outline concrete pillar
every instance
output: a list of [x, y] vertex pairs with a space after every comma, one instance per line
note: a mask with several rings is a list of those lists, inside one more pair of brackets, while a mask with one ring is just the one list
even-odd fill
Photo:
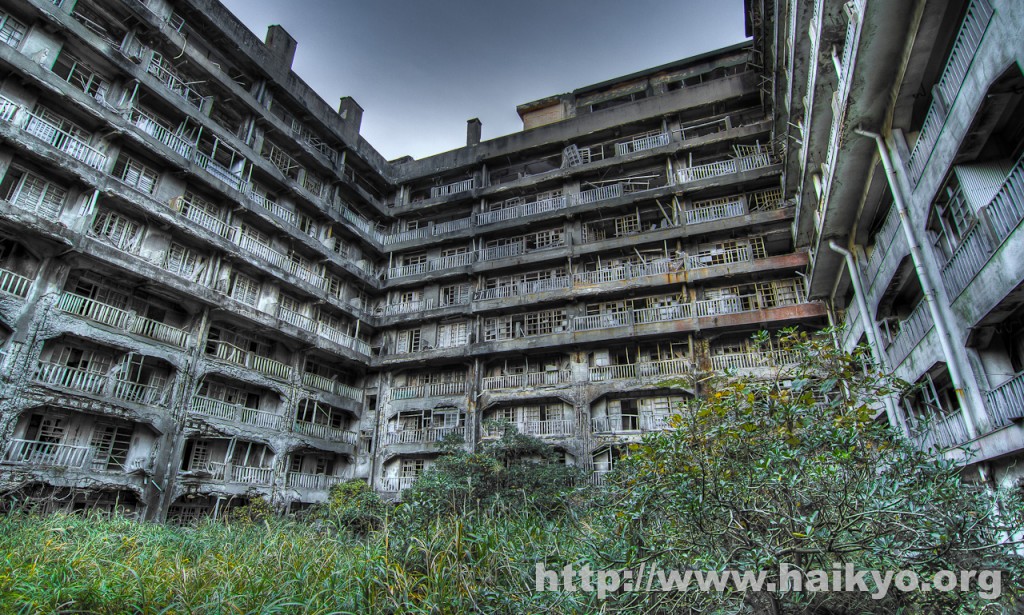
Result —
[[467, 129], [466, 146], [472, 146], [479, 145], [481, 141], [482, 131], [482, 123], [478, 118], [474, 118], [467, 121]]

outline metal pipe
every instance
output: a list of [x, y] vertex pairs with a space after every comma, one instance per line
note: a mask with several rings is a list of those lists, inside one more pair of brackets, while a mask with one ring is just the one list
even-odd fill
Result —
[[898, 185], [890, 156], [883, 138], [877, 133], [858, 128], [853, 131], [860, 135], [871, 138], [875, 141], [899, 217], [901, 226], [907, 239], [911, 257], [924, 295], [924, 299], [936, 329], [952, 382], [962, 411], [969, 436], [973, 439], [979, 435], [974, 423], [972, 408], [965, 391], [965, 380], [954, 350], [949, 326], [939, 305], [934, 286], [926, 269], [920, 246], [916, 239], [901, 189]]
[[[885, 371], [889, 370], [888, 363], [875, 322], [869, 311], [858, 266], [852, 253], [838, 244], [833, 240], [829, 240], [828, 245], [831, 249], [844, 257], [854, 290], [855, 298], [864, 324], [875, 361]], [[903, 434], [909, 436], [909, 430], [891, 394], [886, 394], [882, 399], [891, 425], [901, 430]]]

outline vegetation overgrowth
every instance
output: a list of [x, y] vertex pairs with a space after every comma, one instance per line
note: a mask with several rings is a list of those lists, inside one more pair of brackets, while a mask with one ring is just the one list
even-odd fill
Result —
[[[754, 614], [951, 613], [1015, 613], [1024, 567], [1018, 552], [1022, 526], [1021, 489], [998, 491], [964, 478], [958, 465], [915, 449], [907, 440], [873, 419], [880, 395], [905, 395], [907, 386], [872, 373], [863, 353], [839, 353], [825, 338], [792, 332], [782, 343], [803, 360], [777, 379], [723, 378], [703, 383], [702, 395], [676, 411], [669, 430], [646, 435], [631, 446], [603, 488], [591, 488], [578, 470], [561, 465], [550, 445], [499, 424], [502, 436], [469, 452], [457, 441], [445, 441], [440, 458], [394, 506], [383, 501], [360, 480], [336, 486], [326, 503], [299, 518], [278, 518], [269, 502], [258, 499], [220, 519], [182, 527], [139, 522], [118, 516], [12, 513], [0, 518], [0, 613], [432, 613], [747, 613]], [[657, 592], [537, 591], [535, 571], [539, 562], [547, 569], [635, 570], [642, 566], [711, 571], [734, 569], [767, 571], [770, 581], [781, 563], [806, 571], [852, 564], [858, 569], [913, 570], [925, 576], [941, 569], [986, 569], [1000, 572], [1002, 596], [996, 601], [974, 589], [962, 592], [892, 592], [882, 600], [857, 592]], [[692, 381], [664, 385], [692, 391]]]

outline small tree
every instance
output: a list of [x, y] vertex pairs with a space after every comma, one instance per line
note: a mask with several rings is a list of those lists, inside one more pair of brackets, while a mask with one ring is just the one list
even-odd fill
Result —
[[[851, 563], [858, 570], [914, 570], [923, 580], [939, 570], [1001, 569], [1004, 589], [1021, 576], [1021, 564], [1005, 538], [1013, 533], [1008, 514], [996, 515], [992, 492], [963, 480], [957, 465], [935, 454], [920, 451], [875, 417], [881, 396], [903, 391], [904, 386], [870, 370], [866, 349], [849, 354], [835, 350], [827, 332], [813, 335], [788, 331], [780, 342], [800, 360], [771, 378], [731, 377], [712, 379], [705, 393], [669, 421], [674, 429], [644, 438], [612, 478], [611, 536], [623, 537], [606, 545], [627, 567], [651, 559], [664, 568], [765, 571], [775, 583], [782, 563], [801, 571], [825, 570]], [[864, 593], [774, 592], [758, 593], [679, 593], [658, 599], [701, 612], [734, 612], [743, 608], [768, 613], [935, 612], [979, 612], [988, 602], [977, 593], [891, 592], [879, 601]]]
[[340, 530], [351, 532], [358, 536], [363, 536], [382, 527], [387, 513], [387, 506], [377, 493], [372, 490], [364, 480], [355, 479], [333, 486], [330, 491], [327, 502], [317, 507], [311, 517], [333, 524]]
[[495, 423], [503, 432], [498, 440], [485, 443], [475, 453], [465, 450], [461, 437], [451, 434], [442, 443], [442, 452], [433, 466], [425, 472], [403, 496], [403, 500], [425, 518], [446, 514], [462, 514], [475, 509], [491, 509], [508, 506], [541, 510], [545, 515], [564, 510], [568, 496], [581, 481], [582, 472], [559, 461], [552, 446], [537, 438], [519, 433], [515, 427], [507, 423]]

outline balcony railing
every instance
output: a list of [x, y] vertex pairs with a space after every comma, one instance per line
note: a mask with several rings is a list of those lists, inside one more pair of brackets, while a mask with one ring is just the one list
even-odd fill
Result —
[[392, 316], [406, 314], [416, 313], [435, 308], [435, 301], [432, 299], [422, 299], [398, 303], [393, 303], [384, 306], [382, 310], [384, 316]]
[[627, 415], [595, 417], [591, 420], [592, 431], [596, 433], [612, 433], [646, 431], [661, 431], [669, 428], [667, 424], [667, 416], [655, 415], [643, 413], [639, 415]]
[[476, 224], [479, 226], [496, 223], [566, 208], [568, 204], [568, 199], [565, 195], [526, 203], [522, 203], [490, 211], [478, 213], [476, 217]]
[[718, 199], [706, 205], [692, 209], [686, 211], [686, 224], [696, 224], [735, 217], [741, 216], [746, 214], [743, 200], [739, 198], [731, 197]]
[[285, 380], [290, 378], [292, 367], [270, 358], [261, 356], [234, 346], [226, 342], [214, 342], [215, 348], [214, 357], [218, 359], [257, 371], [269, 376]]
[[265, 261], [282, 269], [286, 268], [289, 260], [286, 255], [278, 251], [248, 235], [240, 234], [238, 237], [238, 245], [242, 248]]
[[[575, 430], [575, 421], [571, 419], [550, 419], [546, 420], [523, 420], [510, 422], [511, 425], [517, 429], [519, 433], [535, 436], [563, 436], [572, 435]], [[486, 427], [484, 435], [488, 437], [500, 437], [504, 431], [502, 426], [496, 424]]]
[[379, 480], [379, 490], [386, 492], [399, 492], [408, 488], [411, 487], [418, 477], [416, 476], [407, 476], [395, 477], [381, 477]]
[[238, 483], [260, 485], [270, 485], [273, 481], [273, 472], [272, 468], [267, 468], [244, 466], [232, 466], [230, 473], [230, 481]]
[[206, 211], [198, 207], [189, 206], [183, 208], [181, 215], [187, 219], [206, 229], [231, 241], [233, 241], [234, 234], [237, 229], [229, 226], [226, 222], [210, 214]]
[[721, 354], [711, 356], [712, 368], [719, 371], [770, 367], [780, 367], [797, 364], [799, 358], [793, 351], [777, 350], [771, 351]]
[[986, 392], [986, 400], [992, 429], [1008, 426], [1024, 417], [1024, 372], [1019, 372], [1004, 383]]
[[530, 294], [552, 290], [572, 288], [573, 278], [568, 276], [554, 277], [531, 281], [516, 282], [477, 291], [474, 294], [474, 300], [490, 300]]
[[24, 116], [26, 121], [23, 127], [26, 131], [75, 159], [97, 170], [103, 170], [106, 165], [107, 159], [106, 155], [77, 137], [61, 129], [42, 118], [26, 110]]
[[316, 474], [296, 472], [288, 472], [286, 475], [286, 486], [292, 488], [299, 488], [313, 490], [325, 491], [345, 480], [343, 477], [324, 474]]
[[26, 297], [33, 280], [8, 270], [0, 268], [0, 292], [10, 294], [22, 298]]
[[474, 263], [474, 254], [471, 252], [466, 252], [462, 253], [443, 256], [428, 261], [430, 271], [435, 271], [466, 266]]
[[324, 424], [296, 420], [293, 424], [293, 431], [299, 433], [313, 437], [333, 442], [338, 442], [353, 445], [357, 443], [358, 435], [354, 432]]
[[742, 245], [731, 248], [716, 250], [709, 250], [688, 256], [687, 269], [697, 269], [732, 263], [747, 262], [752, 261], [752, 252], [750, 246], [745, 245]]
[[12, 438], [8, 444], [3, 463], [50, 467], [83, 468], [89, 457], [90, 450], [88, 447]]
[[546, 386], [554, 386], [564, 384], [568, 384], [572, 382], [570, 370], [551, 370], [553, 371], [535, 372], [485, 377], [482, 380], [482, 388], [486, 390], [515, 389], [520, 388]]
[[416, 275], [428, 272], [429, 264], [425, 261], [423, 262], [393, 267], [388, 270], [388, 278], [391, 279]]
[[479, 260], [483, 261], [498, 260], [521, 255], [527, 252], [525, 239], [520, 238], [504, 244], [482, 248], [479, 252]]
[[736, 159], [730, 159], [689, 167], [679, 168], [676, 173], [676, 182], [679, 184], [732, 174], [736, 173], [738, 169]]
[[239, 173], [233, 172], [210, 157], [210, 155], [196, 150], [193, 155], [193, 162], [216, 178], [244, 194], [249, 192], [249, 187], [247, 182], [243, 179]]
[[320, 336], [337, 344], [351, 349], [362, 354], [369, 356], [371, 352], [370, 346], [364, 341], [347, 334], [321, 321], [317, 323], [316, 333]]
[[129, 311], [112, 306], [69, 292], [63, 292], [58, 303], [58, 309], [76, 315], [84, 317], [102, 324], [121, 329], [127, 330], [133, 319], [134, 313]]
[[647, 150], [668, 145], [670, 141], [670, 134], [666, 132], [664, 133], [645, 134], [634, 137], [627, 141], [615, 144], [616, 157], [628, 154]]
[[113, 382], [113, 396], [124, 401], [144, 405], [162, 405], [166, 403], [170, 392], [167, 388], [160, 387], [133, 382], [121, 379], [115, 379]]
[[424, 384], [394, 387], [390, 389], [391, 398], [395, 400], [410, 399], [438, 396], [465, 395], [468, 390], [466, 381], [460, 382], [440, 382]]
[[964, 82], [968, 70], [978, 49], [993, 12], [988, 0], [973, 0], [969, 5], [942, 73], [934, 90], [935, 94], [919, 133], [918, 138], [907, 162], [910, 179], [915, 183], [919, 180], [930, 157], [945, 122], [946, 117]]
[[126, 119], [141, 130], [166, 146], [172, 151], [188, 160], [192, 159], [193, 152], [197, 144], [194, 140], [187, 139], [175, 133], [158, 120], [137, 107], [131, 107], [125, 114]]
[[201, 110], [206, 99], [207, 98], [200, 94], [181, 78], [163, 65], [158, 57], [153, 57], [146, 71], [155, 77], [155, 78], [166, 86], [168, 90], [179, 96], [191, 105]]
[[90, 371], [83, 369], [39, 361], [34, 380], [41, 383], [63, 387], [93, 394], [103, 394], [109, 376], [105, 373]]
[[691, 372], [693, 368], [692, 363], [686, 359], [666, 359], [668, 360], [653, 361], [625, 364], [601, 366], [591, 366], [588, 370], [588, 382], [604, 382], [614, 380], [619, 380], [653, 378], [685, 375]]
[[582, 191], [577, 194], [571, 195], [571, 204], [575, 206], [592, 203], [613, 198], [617, 198], [623, 195], [623, 183], [617, 183], [588, 190]]
[[432, 187], [430, 190], [430, 198], [442, 197], [471, 190], [475, 187], [475, 178], [471, 178], [442, 186]]
[[420, 429], [409, 429], [386, 432], [383, 436], [383, 444], [388, 445], [409, 444], [422, 443], [426, 444], [438, 442], [448, 435], [455, 433], [466, 435], [466, 427], [462, 426], [445, 426], [443, 427], [432, 427]]
[[310, 332], [314, 331], [316, 327], [316, 322], [309, 317], [279, 305], [278, 308], [278, 318], [292, 325]]
[[894, 367], [900, 365], [904, 360], [934, 326], [926, 301], [921, 301], [908, 318], [900, 322], [900, 327], [887, 350]]
[[897, 207], [891, 207], [883, 224], [879, 231], [875, 236], [875, 241], [872, 253], [868, 260], [865, 278], [867, 284], [871, 286], [881, 266], [894, 243], [898, 239], [897, 232], [901, 237], [905, 237], [901, 232], [900, 220]]
[[303, 372], [302, 380], [304, 385], [318, 390], [361, 401], [363, 397], [362, 390], [356, 388], [350, 385], [339, 382], [315, 373], [307, 372]]
[[912, 437], [919, 447], [926, 450], [931, 449], [942, 450], [958, 446], [970, 440], [970, 436], [965, 424], [963, 412], [957, 411], [943, 417], [937, 417], [933, 420], [916, 428]]
[[281, 417], [275, 413], [246, 407], [239, 404], [234, 404], [211, 398], [196, 395], [192, 398], [190, 408], [193, 413], [225, 420], [269, 429], [280, 430], [282, 423]]
[[472, 225], [472, 217], [469, 217], [447, 221], [436, 224], [431, 227], [431, 232], [434, 236], [451, 233], [470, 228]]

